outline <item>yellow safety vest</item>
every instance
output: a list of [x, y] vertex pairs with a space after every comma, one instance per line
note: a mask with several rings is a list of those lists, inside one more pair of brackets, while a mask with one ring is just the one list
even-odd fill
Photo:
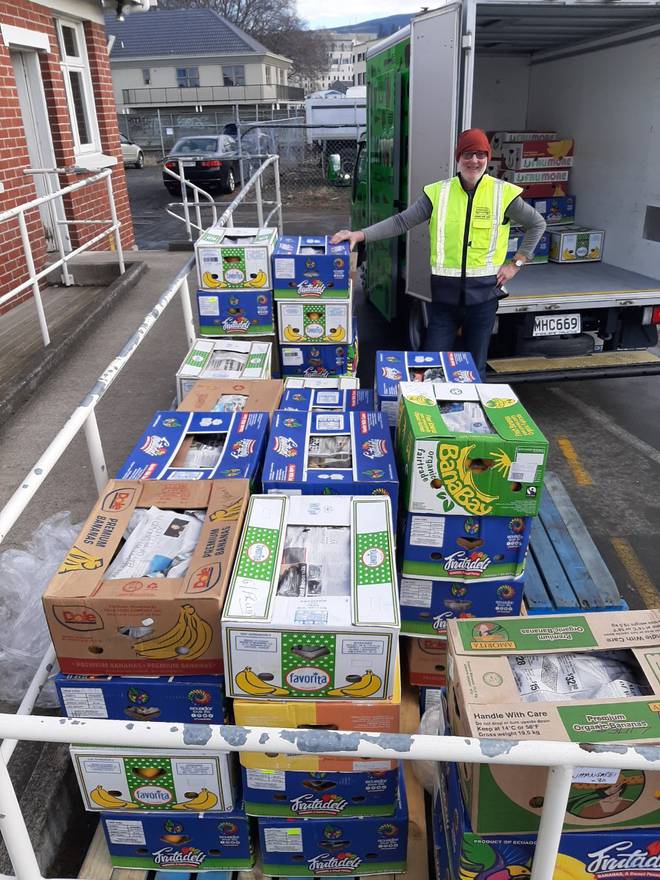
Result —
[[[503, 223], [505, 210], [522, 191], [521, 187], [485, 174], [479, 182], [473, 196], [465, 271], [466, 277], [478, 277], [495, 275], [506, 259], [510, 226]], [[431, 272], [438, 276], [461, 277], [466, 215], [468, 204], [468, 197], [457, 175], [450, 179], [436, 182], [423, 188], [433, 205], [433, 211], [430, 222], [430, 254]]]

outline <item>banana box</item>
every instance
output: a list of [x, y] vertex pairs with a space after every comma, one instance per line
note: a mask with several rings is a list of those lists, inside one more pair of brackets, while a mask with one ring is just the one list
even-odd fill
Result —
[[[251, 487], [246, 479], [181, 481], [109, 481], [79, 535], [49, 583], [43, 597], [44, 611], [62, 673], [161, 675], [220, 675], [223, 671], [219, 615], [221, 611]], [[160, 575], [176, 560], [151, 550], [156, 511], [167, 524], [166, 532], [155, 535], [159, 542], [166, 542], [168, 553], [186, 547], [183, 558], [177, 563], [178, 577]], [[143, 525], [132, 529], [128, 551], [124, 537], [137, 510]], [[185, 534], [188, 527], [199, 530], [195, 545], [189, 550]], [[122, 577], [112, 577], [112, 565], [120, 553]], [[197, 517], [185, 511], [199, 511]]]
[[321, 412], [293, 413], [289, 411], [279, 411], [274, 415], [265, 458], [262, 479], [264, 492], [269, 493], [292, 490], [308, 495], [322, 494], [335, 495], [385, 495], [391, 498], [393, 511], [397, 511], [398, 479], [391, 436], [382, 412]]
[[213, 751], [172, 750], [165, 754], [155, 750], [70, 746], [70, 752], [85, 807], [89, 811], [154, 812], [173, 811], [183, 816], [209, 812], [216, 813], [231, 812], [236, 807], [233, 759], [232, 754]]
[[447, 646], [446, 639], [434, 638], [409, 638], [402, 641], [402, 647], [408, 681], [413, 685], [423, 688], [441, 688], [446, 686], [447, 680]]
[[207, 380], [202, 379], [195, 382], [192, 388], [180, 403], [178, 410], [185, 412], [266, 412], [271, 416], [278, 409], [283, 390], [282, 380], [266, 379], [245, 382], [239, 381], [211, 379]]
[[222, 619], [227, 695], [265, 700], [285, 699], [344, 700], [387, 699], [394, 693], [399, 627], [399, 617], [390, 498], [381, 496], [275, 495], [252, 495]]
[[191, 391], [198, 380], [207, 379], [240, 380], [269, 379], [271, 375], [272, 349], [272, 342], [250, 340], [221, 339], [196, 339], [176, 374], [178, 404]]
[[332, 343], [306, 344], [280, 344], [281, 365], [282, 375], [286, 377], [298, 376], [313, 378], [323, 378], [349, 376], [356, 376], [358, 364], [358, 338], [356, 330], [353, 340], [347, 343], [338, 344]]
[[352, 282], [348, 283], [352, 286], [349, 300], [322, 300], [317, 302], [295, 301], [282, 301], [277, 303], [279, 342], [284, 343], [306, 343], [310, 344], [329, 343], [336, 344], [353, 341], [353, 319]]
[[200, 332], [201, 336], [232, 336], [241, 337], [255, 335], [274, 334], [275, 330], [272, 290], [223, 290], [215, 292], [204, 290], [197, 290], [196, 297]]
[[[302, 412], [344, 412], [359, 411], [372, 412], [376, 409], [373, 390], [367, 389], [360, 389], [358, 377], [339, 377], [328, 379], [309, 379], [292, 377], [286, 380], [285, 387], [279, 409]], [[322, 384], [305, 384], [309, 382]], [[347, 383], [355, 383], [352, 387]]]
[[[288, 729], [349, 730], [379, 733], [384, 732], [395, 733], [401, 731], [401, 686], [399, 664], [397, 660], [393, 697], [384, 700], [376, 699], [348, 699], [331, 702], [327, 700], [291, 701], [258, 701], [243, 699], [234, 699], [233, 706], [235, 723], [242, 726], [263, 726]], [[397, 765], [395, 761], [310, 754], [289, 755], [240, 751], [239, 757], [242, 768], [275, 771], [350, 773], [383, 772], [395, 769]]]
[[198, 278], [198, 287], [204, 290], [238, 289], [257, 290], [270, 292], [272, 288], [271, 265], [270, 259], [277, 237], [277, 230], [273, 228], [242, 228], [219, 226], [213, 226], [202, 233], [195, 243]]
[[[550, 235], [546, 230], [542, 235], [535, 249], [532, 257], [531, 264], [542, 264], [548, 262], [550, 242]], [[514, 226], [510, 232], [507, 249], [507, 259], [511, 259], [517, 252], [522, 243], [524, 236], [524, 231]]]
[[[405, 513], [401, 515], [399, 548], [401, 557], [401, 569], [404, 576], [431, 578], [436, 581], [471, 584], [517, 577], [523, 575], [533, 519], [528, 517], [473, 516], [469, 517], [429, 515]], [[475, 616], [486, 616], [496, 613], [494, 609]], [[509, 616], [519, 613], [513, 609], [508, 612]], [[471, 610], [469, 603], [464, 610]]]
[[539, 139], [537, 140], [530, 140], [520, 143], [507, 143], [502, 146], [502, 157], [507, 168], [512, 170], [568, 168], [574, 165], [574, 139]]
[[376, 408], [386, 414], [391, 428], [396, 428], [398, 409], [399, 387], [401, 382], [428, 382], [469, 383], [478, 382], [480, 377], [471, 355], [464, 352], [424, 352], [402, 351], [377, 351], [376, 356], [375, 373], [375, 386]]
[[330, 244], [330, 236], [282, 236], [278, 240], [272, 255], [273, 285], [275, 300], [292, 299], [296, 300], [302, 298], [310, 300], [329, 299], [342, 299], [349, 300], [351, 296], [350, 275], [350, 251], [348, 241], [334, 245]]
[[396, 810], [398, 786], [398, 768], [380, 770], [375, 768], [359, 772], [341, 772], [249, 769], [241, 766], [245, 812], [251, 816], [300, 817], [322, 819], [328, 821], [336, 817], [363, 816], [392, 816]]
[[532, 170], [528, 169], [526, 170], [508, 170], [503, 173], [502, 178], [509, 182], [523, 187], [528, 186], [541, 185], [545, 186], [552, 185], [557, 185], [561, 186], [565, 185], [569, 178], [569, 169], [550, 169]]
[[404, 512], [438, 515], [527, 517], [538, 515], [548, 448], [548, 442], [522, 405], [510, 386], [497, 384], [402, 383], [396, 442]]
[[[234, 871], [250, 869], [255, 863], [250, 821], [242, 810], [236, 809], [220, 816], [212, 813], [193, 815], [179, 812], [124, 816], [117, 813], [101, 813], [101, 819], [112, 867], [159, 872], [165, 871], [182, 872], [186, 877], [191, 873], [209, 871]], [[215, 880], [231, 880], [232, 874], [216, 875]]]
[[277, 877], [353, 876], [363, 877], [372, 874], [403, 873], [406, 868], [408, 828], [408, 812], [403, 773], [399, 770], [399, 796], [396, 811], [393, 816], [332, 817], [325, 821], [314, 818], [284, 818], [262, 817], [257, 820], [261, 868], [264, 874]]
[[544, 217], [548, 226], [552, 226], [566, 224], [573, 224], [575, 221], [576, 197], [572, 195], [568, 196], [559, 196], [551, 198], [531, 198], [526, 200]]
[[550, 261], [558, 263], [585, 262], [594, 262], [602, 260], [605, 234], [604, 230], [595, 230], [589, 227], [577, 226], [567, 226], [550, 232], [550, 244], [549, 257]]
[[193, 677], [179, 676], [131, 677], [125, 676], [77, 675], [58, 673], [54, 680], [62, 713], [70, 718], [91, 718], [128, 719], [132, 721], [150, 721], [223, 724], [225, 720], [224, 682], [222, 676], [201, 676]]
[[191, 480], [242, 478], [253, 482], [260, 473], [269, 425], [268, 414], [261, 412], [243, 413], [159, 411], [154, 416], [150, 424], [126, 459], [116, 475], [116, 479]]
[[514, 143], [522, 143], [530, 141], [539, 141], [556, 139], [557, 135], [557, 131], [501, 131], [490, 133], [490, 139], [492, 154], [494, 158], [501, 158], [503, 154], [503, 150], [504, 146]]
[[[614, 750], [618, 744], [657, 745], [660, 741], [660, 610], [637, 611], [448, 621], [449, 717], [454, 735], [503, 740], [545, 740], [585, 744], [604, 743]], [[660, 772], [576, 769], [563, 827], [571, 831], [660, 826]], [[548, 769], [505, 765], [460, 764], [459, 775], [473, 830], [479, 833], [536, 832], [541, 815]]]

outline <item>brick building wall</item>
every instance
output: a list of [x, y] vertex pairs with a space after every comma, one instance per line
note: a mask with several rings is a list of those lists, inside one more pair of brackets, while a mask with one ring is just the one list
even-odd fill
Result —
[[[51, 52], [38, 52], [57, 167], [75, 165], [75, 153], [55, 24], [56, 11], [26, 0], [0, 0], [0, 23], [48, 34]], [[135, 244], [119, 138], [105, 32], [101, 24], [86, 20], [84, 28], [102, 152], [119, 160], [112, 170], [113, 191], [118, 218], [122, 222], [121, 233], [123, 247], [130, 248]], [[0, 212], [31, 200], [37, 195], [32, 177], [23, 174], [23, 169], [30, 165], [14, 73], [10, 58], [10, 47], [0, 43], [0, 179], [4, 185], [4, 192], [0, 193]], [[0, 264], [0, 296], [27, 278], [17, 218], [0, 224], [3, 260]], [[110, 211], [105, 180], [70, 195], [64, 203], [68, 220], [110, 219]], [[35, 209], [26, 216], [36, 267], [42, 269], [47, 252], [39, 211]], [[68, 226], [71, 243], [74, 248], [98, 234], [102, 226]], [[0, 314], [33, 295], [28, 290], [0, 308]], [[80, 179], [77, 175], [60, 175], [60, 185], [65, 186]], [[108, 250], [111, 246], [109, 240], [103, 238], [93, 249]], [[85, 8], [81, 3], [81, 19]]]

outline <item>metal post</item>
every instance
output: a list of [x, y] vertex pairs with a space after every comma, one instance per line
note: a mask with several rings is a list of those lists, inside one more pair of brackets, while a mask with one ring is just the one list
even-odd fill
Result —
[[238, 144], [239, 164], [241, 190], [244, 186], [245, 182], [243, 161], [242, 152], [242, 139], [239, 104], [235, 104], [235, 120]]
[[[21, 211], [18, 215], [19, 224], [27, 269], [29, 277], [33, 277], [36, 273], [24, 211]], [[38, 281], [33, 281], [32, 288], [36, 308], [44, 346], [50, 345], [50, 338], [40, 292]]]
[[[46, 652], [17, 710], [16, 714], [30, 715], [55, 663], [55, 651], [51, 644]], [[0, 757], [7, 765], [18, 743], [17, 739], [4, 739], [0, 748]]]
[[0, 760], [0, 831], [15, 873], [16, 880], [41, 880], [41, 873], [14, 788], [4, 761]]
[[278, 231], [280, 236], [283, 235], [283, 225], [282, 206], [280, 186], [279, 157], [276, 157], [273, 166], [274, 171], [275, 193], [275, 199], [278, 215]]
[[189, 208], [187, 198], [187, 188], [185, 184], [185, 175], [181, 158], [178, 161], [178, 171], [180, 179], [180, 184], [187, 236], [189, 241], [193, 241], [190, 219]]
[[89, 454], [97, 490], [100, 493], [107, 482], [107, 469], [105, 461], [101, 438], [94, 410], [92, 409], [86, 419], [84, 425], [84, 430]]
[[560, 839], [562, 832], [574, 768], [570, 766], [555, 766], [549, 768], [541, 818], [538, 833], [530, 880], [553, 880]]
[[188, 282], [185, 276], [181, 281], [179, 289], [183, 311], [184, 325], [189, 346], [193, 345], [196, 338], [196, 334], [191, 305], [190, 298], [190, 294]]
[[255, 181], [255, 186], [256, 202], [259, 228], [262, 228], [264, 224], [263, 205], [262, 201], [261, 180], [261, 174], [258, 175]]
[[114, 197], [112, 181], [112, 172], [106, 177], [106, 186], [112, 222], [115, 228], [113, 233], [117, 255], [120, 274], [124, 274], [126, 270], [121, 239], [120, 228], [118, 221]]
[[[64, 262], [61, 268], [61, 280], [64, 286], [72, 286], [74, 283], [74, 279], [68, 269], [60, 226], [57, 214], [57, 205], [54, 199], [51, 203], [54, 222], [54, 231], [55, 241], [61, 258]], [[43, 176], [47, 196], [51, 196], [53, 192], [50, 173], [46, 172]]]

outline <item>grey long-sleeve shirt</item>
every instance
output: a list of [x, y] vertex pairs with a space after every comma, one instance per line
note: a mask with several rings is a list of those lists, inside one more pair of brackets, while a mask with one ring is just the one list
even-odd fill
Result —
[[[368, 227], [364, 229], [365, 241], [375, 241], [398, 236], [431, 218], [433, 206], [431, 201], [425, 192], [420, 197], [402, 212]], [[543, 217], [530, 205], [525, 202], [519, 195], [513, 201], [506, 210], [504, 215], [513, 225], [522, 227], [525, 231], [522, 243], [518, 249], [518, 253], [531, 260], [535, 249], [546, 227], [546, 223]]]

